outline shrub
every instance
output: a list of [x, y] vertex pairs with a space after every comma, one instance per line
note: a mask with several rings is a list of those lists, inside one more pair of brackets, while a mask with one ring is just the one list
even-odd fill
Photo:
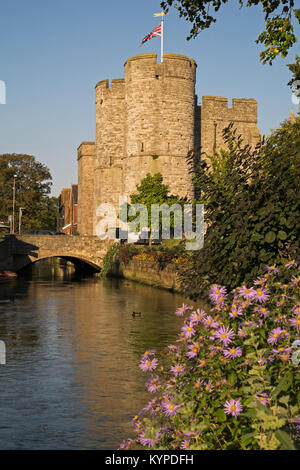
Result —
[[112, 275], [115, 261], [120, 249], [120, 245], [118, 243], [114, 243], [109, 249], [105, 255], [103, 259], [103, 263], [102, 267], [101, 274], [104, 277], [108, 277]]
[[153, 373], [146, 384], [148, 391], [155, 396], [132, 420], [136, 435], [135, 439], [128, 439], [121, 444], [120, 449], [125, 449], [145, 447], [149, 449], [201, 449], [216, 450], [295, 449], [299, 447], [300, 425], [299, 401], [300, 325], [300, 301], [299, 297], [300, 271], [293, 261], [279, 268], [269, 265], [265, 274], [250, 286], [242, 285], [228, 294], [226, 287], [215, 284], [208, 290], [212, 309], [205, 311], [184, 304], [174, 313], [185, 318], [177, 344], [169, 346], [160, 366], [153, 350], [146, 351], [141, 359], [140, 369]]
[[241, 140], [230, 127], [225, 130], [224, 138], [228, 146], [228, 151], [222, 151], [201, 162], [199, 171], [195, 182], [200, 194], [199, 202], [205, 205], [205, 219], [208, 227], [202, 251], [193, 253], [193, 266], [182, 273], [183, 292], [192, 299], [202, 297], [208, 286], [216, 281], [232, 289], [243, 282], [259, 276], [265, 264], [283, 262], [286, 258], [298, 256], [299, 246], [300, 211], [300, 119], [295, 123], [286, 122], [269, 137], [264, 144], [260, 145], [253, 151], [248, 146], [244, 146]]

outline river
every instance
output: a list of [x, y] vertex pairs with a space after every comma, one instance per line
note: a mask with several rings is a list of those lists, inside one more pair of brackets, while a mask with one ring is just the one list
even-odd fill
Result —
[[[0, 449], [116, 449], [124, 438], [133, 437], [130, 420], [153, 397], [144, 389], [147, 376], [138, 367], [140, 355], [150, 347], [159, 351], [176, 340], [182, 320], [174, 315], [175, 310], [184, 300], [177, 294], [128, 281], [117, 279], [78, 278], [61, 270], [58, 274], [53, 271], [36, 269], [26, 272], [22, 278], [0, 283], [0, 339], [6, 344], [6, 365], [0, 365]], [[141, 317], [133, 317], [131, 311], [142, 311]]]

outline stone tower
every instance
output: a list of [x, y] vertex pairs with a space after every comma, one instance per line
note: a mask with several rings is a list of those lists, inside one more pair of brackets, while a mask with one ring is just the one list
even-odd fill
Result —
[[120, 195], [129, 196], [136, 192], [136, 187], [147, 174], [162, 173], [165, 184], [169, 185], [170, 193], [184, 197], [193, 198], [192, 176], [187, 161], [188, 152], [198, 153], [203, 152], [211, 153], [223, 146], [222, 131], [232, 121], [246, 144], [254, 146], [261, 136], [257, 127], [257, 102], [252, 99], [233, 99], [233, 106], [229, 109], [227, 99], [221, 97], [203, 96], [202, 105], [197, 105], [197, 98], [195, 94], [196, 72], [197, 65], [193, 59], [177, 54], [164, 54], [164, 63], [157, 63], [157, 55], [152, 53], [133, 56], [126, 61], [124, 78], [100, 81], [96, 86], [96, 136], [95, 143], [82, 143], [78, 150], [79, 208], [79, 233], [96, 234], [95, 228], [97, 223], [96, 210], [101, 203], [113, 204], [117, 209]]
[[196, 67], [194, 60], [182, 55], [172, 54], [164, 54], [164, 63], [157, 63], [156, 54], [143, 54], [129, 58], [125, 64], [125, 137], [123, 175], [123, 193], [129, 195], [135, 192], [136, 186], [147, 173], [162, 173], [165, 183], [169, 185], [171, 193], [183, 196], [192, 196], [192, 182], [188, 170], [186, 159], [188, 152], [194, 148], [195, 93]]
[[94, 198], [94, 181], [95, 159], [95, 144], [92, 142], [82, 142], [77, 151], [78, 169], [78, 214], [77, 231], [81, 234], [93, 234], [93, 204], [92, 202]]

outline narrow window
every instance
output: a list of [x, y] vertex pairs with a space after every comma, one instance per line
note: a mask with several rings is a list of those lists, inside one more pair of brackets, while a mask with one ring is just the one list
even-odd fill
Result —
[[142, 141], [141, 146], [141, 152], [145, 151], [144, 150], [144, 144]]
[[113, 162], [113, 158], [111, 155], [109, 158], [109, 165], [112, 166]]

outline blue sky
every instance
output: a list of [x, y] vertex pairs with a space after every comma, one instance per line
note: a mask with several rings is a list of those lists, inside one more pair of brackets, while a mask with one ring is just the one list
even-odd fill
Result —
[[[7, 104], [0, 106], [0, 153], [27, 153], [48, 166], [53, 177], [53, 195], [58, 195], [62, 188], [77, 182], [77, 147], [83, 141], [93, 141], [95, 133], [95, 110], [94, 87], [99, 80], [124, 77], [124, 63], [129, 56], [146, 52], [160, 52], [160, 38], [155, 38], [140, 47], [140, 40], [159, 24], [159, 19], [153, 17], [153, 13], [160, 11], [160, 0], [117, 0], [113, 1], [91, 0], [11, 0], [1, 4], [0, 31], [0, 80], [5, 81], [7, 90]], [[285, 64], [293, 62], [295, 54], [300, 53], [299, 42], [295, 45], [286, 59], [277, 59], [272, 66], [262, 65], [259, 60], [260, 47], [254, 41], [265, 27], [260, 8], [255, 7], [239, 9], [238, 0], [231, 0], [230, 4], [224, 5], [217, 16], [218, 21], [210, 30], [202, 32], [196, 40], [186, 40], [191, 25], [179, 17], [173, 8], [165, 23], [165, 52], [184, 54], [195, 59], [198, 65], [196, 90], [200, 103], [202, 95], [216, 95], [231, 98], [237, 97], [254, 98], [258, 101], [258, 125], [262, 133], [267, 134], [289, 116], [290, 110], [297, 112], [297, 106], [292, 103], [290, 89], [286, 86], [291, 74]]]

